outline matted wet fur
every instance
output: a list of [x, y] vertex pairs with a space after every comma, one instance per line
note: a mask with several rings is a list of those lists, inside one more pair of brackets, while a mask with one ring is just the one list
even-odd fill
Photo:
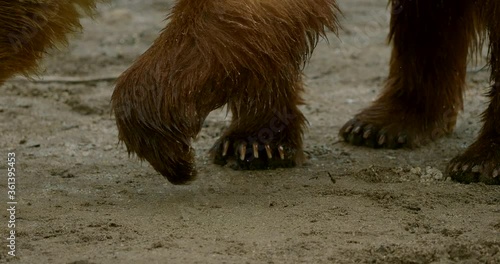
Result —
[[68, 34], [81, 29], [80, 20], [84, 12], [89, 15], [95, 9], [97, 0], [0, 0], [0, 85], [8, 78], [15, 74], [21, 74], [28, 75], [36, 73], [38, 62], [48, 49], [60, 44], [66, 44]]
[[339, 135], [352, 144], [380, 148], [418, 147], [453, 131], [458, 113], [463, 108], [463, 100], [468, 52], [480, 48], [485, 36], [489, 37], [491, 76], [492, 85], [490, 94], [491, 102], [484, 115], [484, 125], [478, 138], [464, 153], [451, 161], [446, 172], [454, 179], [463, 182], [474, 182], [479, 181], [489, 184], [500, 184], [500, 18], [500, 3], [496, 0], [391, 0], [392, 8], [391, 28], [389, 37], [393, 44], [389, 75], [384, 89], [376, 101], [369, 107], [363, 110], [343, 126]]
[[129, 153], [135, 153], [141, 159], [146, 160], [173, 184], [183, 184], [195, 179], [194, 151], [191, 147], [191, 141], [199, 132], [205, 119], [210, 112], [227, 104], [233, 115], [233, 119], [229, 128], [215, 144], [211, 152], [215, 163], [222, 165], [231, 160], [235, 161], [238, 168], [245, 169], [293, 166], [303, 161], [302, 134], [305, 124], [305, 118], [296, 106], [302, 103], [301, 94], [303, 89], [302, 70], [320, 36], [325, 36], [325, 27], [336, 32], [337, 28], [336, 14], [338, 10], [334, 0], [285, 0], [275, 1], [253, 0], [178, 0], [169, 17], [170, 22], [148, 50], [118, 79], [112, 100], [120, 140], [124, 142]]

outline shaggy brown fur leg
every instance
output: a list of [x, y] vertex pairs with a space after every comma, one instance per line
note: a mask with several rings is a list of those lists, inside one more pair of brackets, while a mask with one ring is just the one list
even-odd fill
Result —
[[[130, 155], [135, 153], [141, 160], [146, 160], [160, 173], [172, 183], [177, 184], [185, 184], [195, 179], [196, 173], [194, 166], [194, 151], [191, 147], [191, 141], [200, 131], [204, 120], [210, 111], [222, 106], [226, 103], [229, 92], [225, 87], [230, 87], [230, 83], [221, 82], [218, 88], [214, 81], [204, 78], [196, 79], [205, 65], [201, 65], [197, 52], [193, 47], [181, 45], [177, 48], [172, 42], [176, 36], [167, 28], [159, 37], [150, 49], [143, 54], [128, 70], [123, 73], [117, 81], [115, 90], [112, 96], [112, 106], [114, 111], [119, 133], [119, 140], [124, 142]], [[179, 68], [189, 70], [176, 72], [168, 63], [175, 60]], [[213, 88], [221, 89], [216, 93]], [[188, 62], [191, 66], [184, 66]]]
[[[259, 158], [267, 155], [266, 145], [269, 145], [271, 154], [280, 159], [263, 160], [265, 166], [255, 165], [260, 168], [282, 165], [293, 165], [301, 154], [301, 137], [304, 118], [297, 108], [302, 90], [301, 75], [302, 67], [309, 57], [320, 35], [324, 35], [325, 27], [337, 31], [336, 10], [335, 0], [303, 0], [257, 1], [225, 0], [221, 1], [179, 0], [170, 15], [170, 22], [151, 48], [129, 69], [119, 78], [112, 99], [120, 140], [124, 142], [129, 152], [134, 153], [141, 159], [147, 160], [154, 168], [174, 184], [182, 184], [194, 179], [195, 173], [193, 161], [194, 155], [190, 142], [200, 131], [202, 123], [209, 112], [227, 103], [235, 116], [230, 129], [216, 145], [213, 152], [217, 163], [223, 163], [226, 158], [234, 157], [238, 150], [244, 150], [244, 157], [240, 167], [245, 168], [248, 150], [254, 150], [255, 142]], [[289, 114], [292, 120], [276, 120], [276, 116]], [[273, 133], [271, 138], [261, 137], [269, 127]], [[249, 162], [247, 167], [253, 167], [256, 162]], [[277, 132], [272, 131], [277, 126]]]
[[490, 57], [491, 77], [493, 85], [489, 94], [491, 98], [489, 106], [483, 114], [484, 124], [479, 136], [473, 144], [462, 154], [454, 158], [449, 164], [447, 170], [452, 179], [463, 183], [480, 182], [487, 184], [500, 184], [500, 21], [498, 17], [500, 14], [500, 3], [495, 0], [485, 0], [484, 8], [481, 17], [486, 19], [486, 24], [488, 28], [490, 43]]
[[469, 47], [475, 36], [473, 21], [474, 15], [474, 1], [466, 0], [444, 0], [440, 1], [428, 0], [392, 0], [392, 12], [390, 38], [393, 42], [393, 48], [389, 76], [385, 87], [378, 99], [369, 107], [363, 110], [341, 128], [340, 135], [345, 141], [355, 145], [361, 145], [377, 148], [385, 148], [416, 147], [443, 136], [452, 132], [455, 125], [457, 114], [462, 107], [462, 100], [466, 71], [466, 60]]
[[29, 0], [25, 1], [17, 0], [0, 0], [0, 85], [8, 78], [15, 74], [22, 74], [27, 75], [35, 73], [37, 69], [38, 62], [49, 48], [53, 47], [58, 44], [62, 44], [66, 43], [68, 34], [81, 29], [80, 20], [82, 14], [78, 12], [78, 6], [90, 14], [95, 7], [95, 3], [101, 1], [95, 0]]
[[[304, 161], [302, 146], [302, 133], [305, 126], [305, 118], [296, 105], [301, 104], [300, 93], [302, 89], [302, 82], [290, 83], [286, 80], [279, 80], [269, 87], [269, 91], [283, 90], [280, 92], [271, 94], [261, 97], [257, 94], [245, 96], [240, 98], [232, 98], [230, 104], [233, 115], [233, 119], [231, 125], [221, 138], [216, 142], [210, 152], [215, 164], [225, 165], [229, 162], [233, 162], [233, 168], [246, 170], [275, 168], [282, 167], [291, 167], [300, 164]], [[260, 93], [259, 89], [252, 89], [256, 93]]]

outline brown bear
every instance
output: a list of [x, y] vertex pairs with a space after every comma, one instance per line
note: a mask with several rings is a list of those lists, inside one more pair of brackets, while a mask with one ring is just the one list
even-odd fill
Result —
[[373, 104], [359, 113], [340, 130], [340, 136], [351, 144], [379, 148], [418, 147], [453, 131], [458, 113], [462, 109], [468, 53], [480, 49], [485, 39], [489, 38], [489, 62], [491, 69], [491, 89], [489, 94], [491, 101], [483, 116], [484, 124], [476, 141], [462, 154], [454, 158], [447, 167], [447, 174], [457, 181], [467, 183], [480, 181], [489, 184], [500, 184], [500, 0], [391, 0], [392, 12], [389, 37], [393, 45], [389, 75], [384, 89]]
[[195, 171], [193, 162], [194, 154], [190, 140], [198, 134], [207, 115], [212, 111], [225, 105], [231, 110], [233, 117], [230, 127], [215, 144], [211, 152], [215, 163], [224, 164], [229, 160], [235, 160], [241, 169], [257, 169], [273, 167], [289, 167], [303, 162], [302, 135], [306, 120], [297, 106], [302, 103], [301, 94], [303, 90], [302, 69], [312, 52], [320, 36], [325, 36], [325, 28], [336, 32], [338, 27], [337, 16], [338, 10], [335, 0], [285, 0], [273, 1], [251, 0], [178, 0], [169, 17], [170, 21], [151, 47], [118, 79], [112, 98], [112, 102], [119, 133], [119, 139], [125, 143], [129, 153], [135, 153], [141, 159], [145, 159], [159, 172], [174, 184], [184, 184], [194, 179]]
[[46, 52], [50, 48], [62, 43], [66, 43], [68, 34], [81, 29], [80, 20], [82, 13], [78, 11], [80, 9], [90, 15], [100, 0], [0, 0], [0, 84], [15, 74], [22, 74], [27, 75], [35, 73], [37, 69], [38, 62]]

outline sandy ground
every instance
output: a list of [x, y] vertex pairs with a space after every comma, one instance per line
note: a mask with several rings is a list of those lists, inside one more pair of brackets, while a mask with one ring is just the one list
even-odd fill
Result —
[[[128, 157], [124, 146], [117, 144], [117, 132], [108, 102], [114, 86], [112, 80], [149, 46], [165, 23], [164, 18], [173, 1], [147, 0], [143, 1], [115, 0], [109, 5], [101, 5], [96, 21], [84, 20], [85, 33], [74, 38], [68, 48], [51, 54], [44, 63], [44, 72], [33, 82], [13, 80], [0, 87], [0, 144], [2, 180], [0, 186], [2, 201], [2, 237], [7, 238], [7, 152], [15, 152], [17, 159], [16, 257], [9, 257], [6, 238], [0, 248], [0, 263], [274, 263], [413, 263], [500, 263], [500, 186], [487, 186], [480, 184], [463, 185], [446, 180], [442, 173], [448, 161], [470, 144], [480, 128], [479, 115], [486, 106], [487, 70], [470, 70], [466, 103], [454, 134], [417, 150], [374, 150], [349, 146], [338, 141], [337, 130], [354, 114], [373, 100], [382, 85], [387, 72], [390, 50], [385, 41], [389, 16], [385, 0], [339, 0], [344, 12], [341, 41], [331, 34], [329, 44], [321, 41], [307, 69], [307, 105], [302, 108], [311, 124], [304, 141], [309, 161], [304, 167], [266, 171], [236, 171], [210, 164], [206, 153], [228, 121], [225, 110], [215, 111], [206, 121], [205, 127], [195, 144], [199, 179], [189, 186], [172, 186], [147, 164]], [[85, 80], [81, 82], [57, 82], [67, 77]], [[481, 68], [484, 62], [480, 59], [471, 69]]]

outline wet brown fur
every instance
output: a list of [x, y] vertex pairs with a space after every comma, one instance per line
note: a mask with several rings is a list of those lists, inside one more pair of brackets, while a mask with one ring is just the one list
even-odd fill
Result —
[[[147, 160], [154, 168], [174, 184], [182, 184], [193, 180], [196, 175], [193, 162], [194, 151], [191, 147], [191, 141], [199, 132], [205, 119], [210, 112], [227, 104], [233, 115], [231, 126], [211, 150], [215, 163], [224, 164], [229, 159], [237, 159], [241, 168], [277, 166], [292, 166], [303, 160], [302, 145], [302, 134], [305, 124], [305, 118], [297, 107], [302, 101], [301, 94], [303, 89], [302, 68], [308, 59], [320, 36], [325, 36], [325, 28], [337, 31], [336, 7], [335, 0], [282, 0], [278, 1], [250, 0], [179, 0], [169, 16], [170, 22], [153, 44], [118, 80], [111, 100], [119, 132], [119, 139], [125, 143], [129, 153], [135, 153], [141, 159]], [[258, 145], [260, 156], [254, 159], [251, 152], [244, 154], [244, 160], [239, 160], [240, 152], [251, 149], [254, 144]], [[265, 158], [265, 144], [272, 148], [273, 158]], [[279, 159], [279, 147], [284, 149], [285, 159]], [[227, 156], [223, 155], [225, 142], [229, 145]]]
[[448, 172], [453, 179], [464, 182], [478, 181], [500, 184], [500, 142], [500, 18], [500, 3], [496, 0], [391, 0], [392, 7], [391, 28], [389, 38], [393, 44], [389, 76], [383, 91], [373, 104], [359, 113], [341, 129], [340, 134], [348, 143], [378, 148], [418, 147], [453, 131], [458, 113], [462, 109], [468, 53], [472, 50], [477, 52], [488, 35], [490, 42], [490, 63], [492, 74], [491, 103], [484, 115], [484, 127], [476, 142], [462, 155], [454, 159], [450, 164]]
[[59, 0], [0, 0], [0, 84], [10, 77], [15, 74], [21, 74], [28, 75], [36, 73], [38, 62], [49, 49], [57, 45], [66, 43], [68, 34], [81, 29], [80, 19], [84, 13], [91, 14], [95, 7], [96, 0], [71, 0], [67, 1]]

